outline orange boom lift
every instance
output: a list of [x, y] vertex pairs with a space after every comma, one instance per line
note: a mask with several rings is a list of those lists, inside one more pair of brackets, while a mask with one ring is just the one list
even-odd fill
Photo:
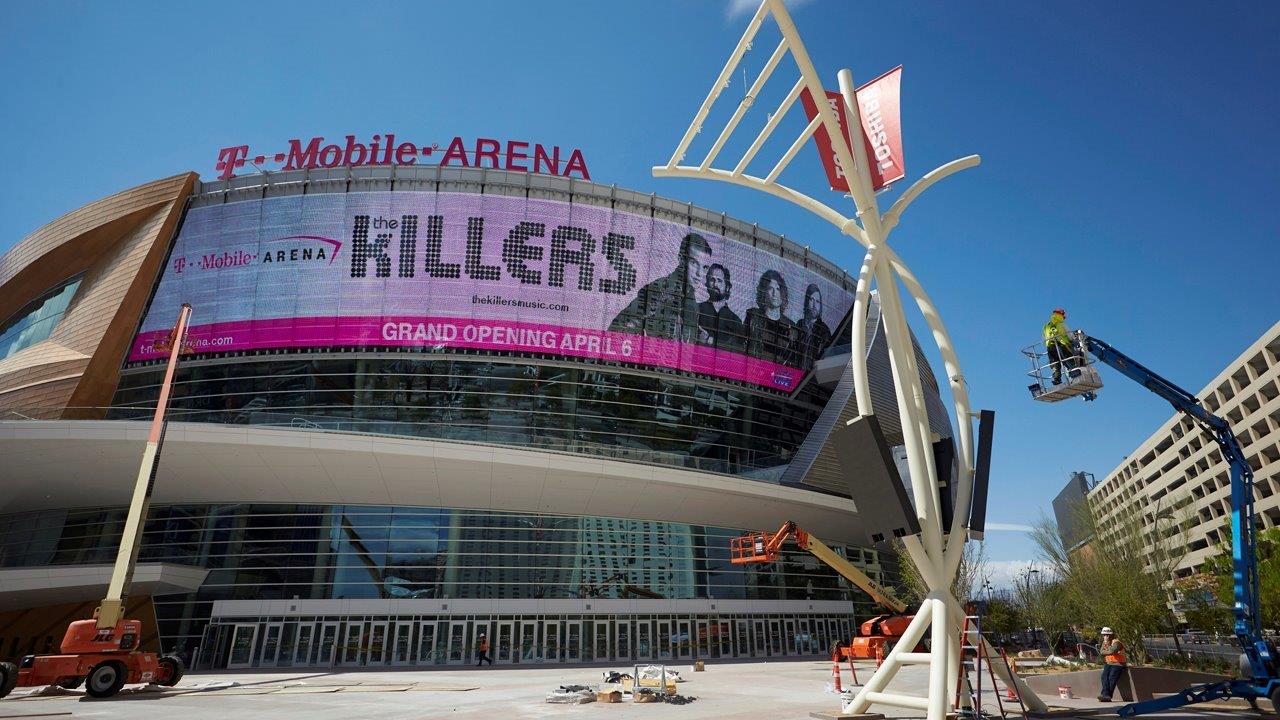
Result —
[[731, 563], [744, 564], [773, 562], [778, 559], [782, 545], [792, 538], [800, 549], [805, 550], [833, 569], [890, 612], [873, 617], [860, 625], [859, 634], [846, 645], [842, 645], [832, 654], [849, 659], [874, 659], [887, 655], [915, 615], [906, 615], [907, 605], [849, 561], [837, 553], [820, 540], [797, 526], [795, 522], [787, 521], [776, 533], [760, 532], [746, 534], [731, 541]]
[[8, 662], [0, 663], [0, 699], [17, 686], [56, 685], [73, 689], [84, 683], [88, 694], [95, 697], [113, 697], [125, 683], [155, 683], [172, 687], [179, 681], [185, 669], [181, 658], [140, 651], [141, 621], [123, 617], [154, 484], [166, 423], [165, 414], [179, 354], [182, 350], [191, 308], [184, 303], [177, 324], [168, 338], [169, 358], [155, 413], [139, 470], [107, 594], [95, 611], [94, 618], [71, 622], [60, 645], [60, 654], [25, 656], [17, 667]]

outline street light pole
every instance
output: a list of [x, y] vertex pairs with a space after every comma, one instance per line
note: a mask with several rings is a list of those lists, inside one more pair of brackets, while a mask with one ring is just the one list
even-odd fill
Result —
[[[932, 441], [920, 372], [898, 282], [915, 301], [937, 343], [951, 391], [956, 428], [959, 471], [955, 508], [969, 508], [974, 476], [974, 437], [968, 393], [955, 349], [941, 316], [921, 284], [887, 240], [909, 205], [931, 186], [949, 175], [980, 164], [977, 155], [958, 159], [929, 172], [903, 192], [886, 213], [879, 212], [861, 132], [861, 113], [850, 69], [838, 72], [840, 94], [854, 139], [851, 143], [826, 98], [825, 90], [782, 0], [763, 0], [666, 165], [653, 167], [654, 176], [710, 179], [746, 187], [787, 200], [827, 221], [866, 249], [853, 300], [851, 367], [859, 416], [874, 415], [865, 355], [865, 326], [872, 284], [877, 287], [920, 534], [902, 539], [929, 590], [916, 615], [876, 673], [853, 698], [845, 697], [844, 713], [863, 713], [874, 703], [927, 712], [928, 720], [945, 720], [959, 676], [959, 633], [965, 612], [950, 592], [968, 539], [967, 512], [954, 512], [949, 527], [943, 527], [937, 470], [931, 450]], [[820, 125], [825, 129], [840, 167], [857, 171], [845, 174], [854, 206], [852, 218], [778, 181], [779, 176]], [[767, 18], [772, 17], [783, 37], [702, 160], [684, 163], [691, 145]], [[713, 167], [722, 149], [765, 83], [789, 53], [801, 75], [742, 157], [729, 170]], [[815, 107], [815, 116], [763, 178], [747, 172], [756, 155], [801, 94], [807, 92]], [[907, 663], [931, 665], [928, 698], [887, 692], [887, 685]], [[1044, 703], [1002, 664], [992, 666], [1008, 685], [1015, 686], [1030, 709], [1044, 711]], [[929, 630], [932, 640], [930, 653], [913, 652]], [[985, 639], [979, 639], [990, 654], [995, 654]]]

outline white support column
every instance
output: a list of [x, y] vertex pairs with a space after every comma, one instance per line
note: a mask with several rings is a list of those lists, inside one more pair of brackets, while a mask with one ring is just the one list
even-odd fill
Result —
[[[846, 135], [830, 105], [819, 100], [826, 92], [782, 0], [764, 0], [668, 162], [653, 169], [655, 176], [711, 179], [757, 190], [791, 202], [823, 219], [867, 248], [852, 301], [852, 372], [859, 415], [873, 414], [865, 354], [867, 314], [873, 282], [877, 289], [916, 512], [922, 532], [902, 540], [930, 592], [892, 651], [862, 689], [845, 703], [844, 712], [863, 713], [874, 703], [927, 712], [928, 720], [946, 720], [962, 670], [960, 629], [964, 613], [951, 590], [968, 536], [964, 524], [972, 490], [974, 441], [969, 397], [954, 345], [935, 305], [887, 239], [909, 205], [937, 181], [980, 163], [978, 156], [964, 157], [935, 169], [910, 186], [883, 216], [878, 208], [865, 147], [861, 141], [841, 142]], [[941, 504], [925, 395], [898, 281], [920, 310], [940, 351], [952, 395], [959, 469], [955, 516], [949, 527], [942, 527]], [[841, 166], [855, 170], [846, 174], [855, 211], [853, 218], [778, 182], [786, 167], [820, 125], [825, 130]], [[771, 16], [783, 38], [699, 165], [683, 165], [681, 160], [725, 86], [725, 82], [751, 48], [752, 39]], [[730, 170], [711, 166], [772, 72], [789, 52], [801, 74], [779, 108], [767, 120], [745, 154]], [[764, 178], [747, 172], [757, 154], [804, 90], [815, 99], [816, 117], [805, 119], [805, 133], [791, 143]], [[888, 686], [904, 664], [929, 664], [928, 698], [888, 691]], [[852, 138], [861, 137], [860, 109], [851, 71], [840, 70], [838, 79]], [[1004, 680], [1017, 686], [1029, 708], [1041, 709], [1045, 706], [1016, 676]], [[914, 651], [928, 630], [932, 645], [928, 654]], [[1007, 675], [1001, 662], [995, 664], [997, 675]]]

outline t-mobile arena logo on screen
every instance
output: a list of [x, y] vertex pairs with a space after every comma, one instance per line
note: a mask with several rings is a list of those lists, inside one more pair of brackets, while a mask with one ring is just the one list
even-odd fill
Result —
[[440, 156], [440, 143], [421, 144], [410, 141], [397, 141], [395, 133], [373, 134], [369, 142], [357, 142], [356, 135], [346, 135], [343, 143], [326, 143], [324, 136], [315, 136], [305, 143], [300, 139], [289, 139], [287, 152], [252, 155], [249, 144], [225, 147], [219, 151], [216, 166], [219, 179], [230, 179], [248, 163], [260, 169], [267, 164], [282, 165], [283, 170], [326, 168], [345, 166], [414, 165], [423, 160], [439, 156], [439, 165], [447, 167], [469, 167], [549, 174], [590, 180], [590, 176], [581, 150], [515, 140], [504, 141], [488, 138], [477, 138], [470, 145], [459, 136], [455, 136]]
[[171, 265], [175, 273], [182, 273], [188, 269], [207, 270], [218, 270], [245, 266], [256, 262], [267, 266], [317, 262], [331, 265], [342, 247], [342, 241], [315, 235], [293, 235], [263, 242], [262, 250], [255, 252], [240, 250], [211, 253], [189, 257], [182, 255], [172, 258]]

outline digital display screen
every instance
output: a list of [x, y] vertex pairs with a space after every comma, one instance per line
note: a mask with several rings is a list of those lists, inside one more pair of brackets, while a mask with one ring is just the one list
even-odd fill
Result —
[[832, 332], [852, 304], [852, 294], [824, 277], [761, 249], [684, 225], [620, 210], [551, 200], [466, 193], [371, 192], [289, 196], [191, 208], [128, 359], [135, 362], [164, 356], [155, 343], [167, 336], [183, 301], [194, 307], [188, 342], [200, 353], [319, 347], [410, 347], [461, 348], [591, 358], [686, 371], [790, 391], [832, 341]]

